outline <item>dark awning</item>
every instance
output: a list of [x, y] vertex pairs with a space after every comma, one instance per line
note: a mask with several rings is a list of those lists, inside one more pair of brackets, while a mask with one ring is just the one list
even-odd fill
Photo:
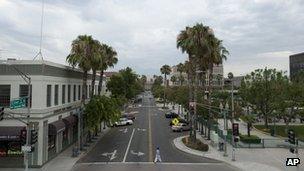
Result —
[[57, 133], [58, 133], [65, 130], [65, 125], [63, 121], [62, 120], [58, 120], [58, 121], [53, 122], [49, 124], [49, 128], [48, 133], [50, 135], [57, 135]]
[[72, 126], [76, 125], [77, 121], [77, 117], [74, 115], [70, 115], [72, 116], [69, 116], [65, 118], [63, 118], [63, 122], [65, 123], [66, 127], [74, 127]]
[[22, 129], [26, 129], [27, 128], [23, 127], [19, 126], [21, 127], [0, 127], [0, 141], [16, 141], [20, 140], [21, 131]]

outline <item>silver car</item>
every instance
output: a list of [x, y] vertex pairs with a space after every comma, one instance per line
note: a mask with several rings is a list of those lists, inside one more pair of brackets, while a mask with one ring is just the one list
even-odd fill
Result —
[[172, 125], [171, 129], [172, 129], [173, 132], [177, 132], [188, 131], [191, 129], [189, 125], [190, 124], [183, 123], [179, 123], [176, 125]]

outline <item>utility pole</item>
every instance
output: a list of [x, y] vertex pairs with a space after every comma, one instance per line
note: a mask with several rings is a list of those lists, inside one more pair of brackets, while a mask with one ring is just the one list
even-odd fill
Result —
[[[30, 122], [30, 112], [31, 96], [30, 98], [31, 94], [31, 79], [30, 77], [26, 77], [28, 78], [28, 91], [27, 108], [27, 128], [26, 126], [27, 131], [26, 142], [26, 146], [30, 146], [30, 124], [29, 126]], [[24, 159], [25, 167], [25, 171], [28, 171], [29, 163], [29, 154], [26, 150], [26, 152], [24, 152]]]

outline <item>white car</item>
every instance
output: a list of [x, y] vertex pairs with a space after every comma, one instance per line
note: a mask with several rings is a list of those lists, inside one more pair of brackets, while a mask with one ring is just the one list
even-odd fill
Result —
[[114, 124], [114, 126], [118, 126], [131, 125], [133, 124], [133, 121], [129, 119], [125, 118], [120, 118], [118, 122], [117, 120]]

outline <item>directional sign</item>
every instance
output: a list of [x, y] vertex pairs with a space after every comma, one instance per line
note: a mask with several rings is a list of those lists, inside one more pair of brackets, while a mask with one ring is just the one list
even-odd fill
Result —
[[139, 157], [139, 156], [143, 156], [145, 154], [139, 151], [138, 153], [137, 151], [137, 153], [132, 150], [131, 149], [131, 154], [136, 155]]
[[10, 102], [10, 109], [14, 109], [27, 107], [26, 106], [26, 97], [21, 97], [21, 98], [14, 100]]
[[180, 122], [179, 121], [177, 118], [174, 118], [172, 121], [173, 124], [176, 125]]
[[111, 161], [116, 158], [117, 150], [115, 150], [111, 153], [103, 153], [102, 156], [109, 157], [110, 162]]

